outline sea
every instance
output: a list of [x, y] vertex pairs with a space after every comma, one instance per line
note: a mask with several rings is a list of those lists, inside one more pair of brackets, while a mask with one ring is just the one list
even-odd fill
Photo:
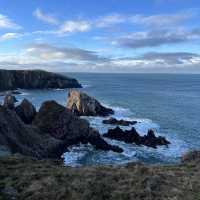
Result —
[[[113, 108], [116, 113], [112, 116], [118, 119], [135, 120], [139, 122], [134, 126], [141, 135], [147, 134], [148, 129], [153, 129], [157, 135], [166, 137], [171, 143], [168, 147], [164, 146], [155, 149], [142, 146], [138, 146], [134, 144], [126, 144], [122, 142], [106, 139], [110, 143], [118, 145], [124, 149], [123, 153], [106, 152], [99, 150], [95, 150], [90, 144], [86, 145], [72, 146], [69, 151], [63, 154], [64, 164], [68, 166], [101, 165], [120, 165], [132, 162], [142, 162], [148, 164], [171, 164], [179, 162], [182, 155], [188, 151], [200, 149], [200, 75], [184, 74], [111, 74], [89, 73], [63, 73], [64, 75], [75, 78], [84, 86], [81, 90], [94, 97], [100, 101], [104, 105]], [[68, 90], [52, 89], [46, 90], [20, 90], [22, 93], [16, 96], [19, 102], [24, 98], [28, 99], [39, 109], [41, 103], [47, 100], [55, 100], [66, 107]], [[99, 117], [83, 117], [89, 120], [91, 126], [99, 130], [101, 134], [106, 133], [109, 128], [114, 128], [115, 126], [101, 124], [105, 118]], [[123, 128], [124, 129], [131, 129], [131, 126]]]

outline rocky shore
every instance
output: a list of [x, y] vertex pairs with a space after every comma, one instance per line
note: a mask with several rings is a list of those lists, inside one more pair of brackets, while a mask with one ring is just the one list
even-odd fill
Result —
[[81, 84], [75, 79], [60, 75], [55, 73], [39, 70], [6, 70], [0, 69], [0, 91], [13, 90], [15, 90], [19, 88], [22, 89], [39, 89], [58, 88], [62, 89], [67, 88], [80, 88]]
[[90, 125], [87, 121], [76, 116], [68, 109], [54, 101], [45, 101], [37, 113], [36, 110], [32, 103], [25, 99], [17, 106], [15, 107], [16, 98], [11, 95], [7, 95], [4, 100], [4, 104], [0, 106], [0, 148], [12, 153], [19, 153], [23, 155], [34, 157], [39, 159], [46, 158], [61, 158], [61, 155], [66, 151], [69, 146], [81, 143], [85, 144], [89, 143], [97, 149], [107, 151], [122, 152], [123, 150], [119, 147], [108, 144], [100, 135], [98, 131], [90, 127]]

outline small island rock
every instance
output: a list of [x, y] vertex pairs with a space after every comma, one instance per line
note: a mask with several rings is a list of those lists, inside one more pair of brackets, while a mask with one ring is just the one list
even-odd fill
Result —
[[122, 126], [127, 126], [134, 125], [138, 122], [137, 121], [133, 121], [123, 120], [118, 120], [112, 117], [111, 118], [104, 120], [103, 119], [103, 124], [117, 125]]
[[113, 129], [109, 129], [107, 133], [103, 135], [105, 137], [116, 140], [123, 141], [126, 143], [134, 143], [137, 145], [144, 145], [149, 147], [156, 148], [161, 145], [167, 145], [171, 143], [165, 138], [160, 136], [156, 137], [153, 130], [149, 130], [147, 134], [148, 135], [140, 136], [139, 134], [134, 127], [130, 130], [123, 130], [119, 127], [117, 127]]

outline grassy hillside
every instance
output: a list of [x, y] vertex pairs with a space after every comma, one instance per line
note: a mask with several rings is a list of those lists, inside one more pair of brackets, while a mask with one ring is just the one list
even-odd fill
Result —
[[0, 199], [13, 199], [36, 200], [59, 200], [63, 199], [70, 200], [125, 200], [133, 199], [152, 200], [160, 200], [164, 199], [173, 200], [200, 200], [200, 159], [193, 160], [176, 166], [148, 166], [133, 163], [122, 167], [105, 166], [95, 167], [81, 167], [79, 168], [65, 167], [57, 161], [44, 160], [38, 161], [29, 158], [21, 157], [12, 157], [8, 158], [0, 158]]

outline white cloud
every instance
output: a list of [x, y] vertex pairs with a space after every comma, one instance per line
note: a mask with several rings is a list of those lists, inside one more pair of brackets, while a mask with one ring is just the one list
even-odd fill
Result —
[[23, 34], [19, 33], [6, 33], [0, 36], [0, 41], [5, 41], [13, 39], [15, 39], [19, 38], [23, 36]]
[[192, 70], [195, 72], [200, 73], [200, 56], [199, 54], [184, 52], [166, 52], [162, 53], [154, 52], [150, 52], [139, 56], [133, 57], [120, 57], [116, 58], [112, 57], [102, 57], [98, 52], [86, 50], [78, 48], [70, 47], [58, 47], [43, 43], [44, 44], [37, 44], [37, 43], [29, 46], [25, 49], [17, 54], [11, 55], [0, 55], [0, 67], [5, 68], [16, 68], [20, 69], [25, 68], [39, 68], [48, 70], [53, 71], [68, 71], [91, 72], [169, 72], [189, 72]]
[[33, 13], [34, 16], [40, 20], [46, 23], [52, 24], [55, 25], [59, 24], [58, 20], [53, 16], [54, 15], [43, 13], [38, 7]]
[[143, 25], [150, 27], [160, 27], [173, 26], [185, 21], [193, 17], [193, 13], [187, 12], [183, 13], [173, 14], [167, 14], [153, 15], [147, 16], [141, 15], [137, 15], [130, 17], [130, 21], [133, 23]]
[[43, 43], [40, 44], [33, 44], [31, 45], [26, 49], [27, 55], [43, 60], [50, 61], [63, 61], [68, 62], [74, 60], [72, 61], [83, 62], [103, 62], [107, 60], [108, 59], [98, 56], [96, 52], [92, 51], [90, 51], [78, 48], [70, 47], [58, 47], [51, 45]]
[[170, 29], [161, 29], [159, 30], [157, 29], [149, 31], [136, 32], [130, 33], [124, 36], [122, 36], [118, 38], [111, 41], [111, 44], [116, 45], [122, 47], [135, 49], [136, 48], [156, 47], [164, 45], [177, 44], [189, 42], [195, 40], [200, 40], [200, 30], [198, 29], [190, 30], [190, 31], [183, 29], [178, 29], [178, 27], [175, 31]]
[[6, 16], [1, 14], [0, 15], [0, 29], [17, 29], [15, 30], [19, 29], [23, 28], [22, 27], [18, 25]]
[[127, 21], [128, 19], [128, 17], [123, 15], [117, 14], [111, 14], [113, 15], [109, 15], [101, 17], [95, 21], [97, 22], [95, 23], [97, 27], [102, 28], [117, 24], [123, 23]]
[[63, 25], [61, 27], [59, 32], [62, 33], [68, 33], [81, 32], [85, 32], [90, 30], [91, 28], [91, 24], [87, 21], [79, 20], [77, 21], [65, 21]]

